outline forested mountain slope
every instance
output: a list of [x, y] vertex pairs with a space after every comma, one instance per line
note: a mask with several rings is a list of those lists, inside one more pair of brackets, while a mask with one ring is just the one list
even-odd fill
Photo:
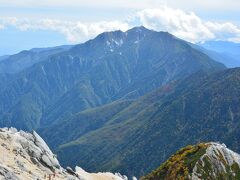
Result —
[[[80, 113], [62, 123], [57, 124], [42, 131], [44, 136], [57, 151], [60, 161], [66, 164], [82, 164], [87, 170], [116, 170], [129, 175], [133, 174], [138, 176], [143, 175], [155, 168], [178, 149], [188, 144], [192, 144], [201, 141], [218, 141], [226, 143], [232, 149], [239, 152], [239, 122], [240, 110], [238, 105], [240, 102], [240, 69], [236, 68], [222, 71], [214, 74], [198, 73], [181, 81], [169, 84], [133, 102], [129, 102], [124, 109], [118, 107], [124, 102], [109, 104], [103, 111], [102, 107]], [[78, 137], [62, 135], [64, 131], [79, 135]], [[88, 126], [84, 127], [82, 122], [87, 122]], [[56, 149], [55, 138], [59, 145]], [[53, 132], [55, 128], [61, 133]], [[151, 162], [150, 165], [145, 162]], [[119, 108], [118, 112], [114, 111]]]

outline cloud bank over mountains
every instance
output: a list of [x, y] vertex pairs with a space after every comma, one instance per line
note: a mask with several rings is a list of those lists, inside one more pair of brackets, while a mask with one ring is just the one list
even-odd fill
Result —
[[163, 7], [159, 9], [146, 9], [138, 12], [136, 17], [139, 18], [141, 23], [148, 28], [160, 31], [167, 31], [171, 33], [180, 38], [187, 40], [191, 42], [197, 42], [209, 40], [219, 40], [236, 41], [240, 41], [240, 28], [233, 24], [229, 22], [221, 23], [208, 21], [204, 21], [193, 12], [188, 13], [181, 10], [167, 7]]
[[192, 42], [200, 42], [210, 40], [223, 40], [227, 41], [240, 42], [240, 27], [230, 22], [220, 22], [206, 21], [198, 16], [193, 12], [186, 12], [182, 10], [178, 9], [171, 8], [166, 6], [161, 6], [160, 8], [154, 9], [148, 9], [138, 10], [127, 19], [123, 21], [109, 21], [93, 22], [89, 23], [78, 21], [70, 21], [55, 19], [37, 19], [9, 17], [0, 17], [0, 30], [5, 28], [12, 27], [16, 28], [22, 31], [35, 30], [51, 31], [59, 33], [65, 36], [66, 40], [72, 43], [76, 43], [83, 42], [91, 38], [104, 31], [120, 30], [125, 31], [130, 28], [134, 26], [142, 25], [150, 29], [158, 31], [167, 31], [173, 34], [178, 37], [186, 40]]
[[25, 18], [26, 19], [19, 19], [15, 17], [9, 17], [5, 18], [0, 18], [0, 28], [3, 27], [3, 28], [12, 27], [16, 28], [22, 31], [35, 30], [52, 31], [57, 32], [64, 35], [68, 41], [74, 43], [81, 42], [93, 37], [98, 34], [105, 31], [110, 31], [115, 30], [120, 28], [122, 30], [127, 30], [129, 27], [127, 23], [115, 21], [109, 22], [104, 21], [100, 22], [92, 23], [84, 23], [77, 21], [65, 21], [53, 19], [47, 19], [33, 20]]

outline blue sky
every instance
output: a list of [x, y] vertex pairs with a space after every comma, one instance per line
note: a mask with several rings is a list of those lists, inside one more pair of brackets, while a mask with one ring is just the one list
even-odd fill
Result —
[[143, 25], [148, 28], [160, 31], [168, 31], [173, 34], [188, 41], [195, 42], [211, 40], [225, 40], [229, 41], [240, 42], [240, 4], [239, 0], [196, 0], [192, 1], [188, 0], [98, 0], [43, 0], [39, 1], [33, 0], [0, 0], [0, 55], [16, 53], [21, 50], [29, 49], [35, 47], [46, 47], [67, 44], [74, 44], [83, 42], [91, 38], [104, 31], [108, 31], [120, 29], [124, 31], [134, 26]]

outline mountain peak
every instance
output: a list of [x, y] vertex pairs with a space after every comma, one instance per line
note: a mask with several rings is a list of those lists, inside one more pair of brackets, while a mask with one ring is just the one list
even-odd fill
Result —
[[137, 26], [135, 27], [134, 27], [128, 30], [127, 32], [133, 31], [132, 32], [134, 31], [137, 32], [150, 31], [154, 31], [146, 28], [147, 27], [141, 26]]
[[144, 26], [137, 26], [135, 27], [134, 27], [130, 29], [127, 31], [125, 32], [128, 33], [155, 33], [164, 34], [169, 36], [176, 37], [168, 32], [162, 31], [157, 31], [150, 29], [149, 29]]
[[115, 38], [119, 38], [123, 36], [124, 32], [121, 31], [121, 30], [118, 30], [114, 31], [104, 32], [100, 34], [95, 38], [98, 40], [107, 40]]

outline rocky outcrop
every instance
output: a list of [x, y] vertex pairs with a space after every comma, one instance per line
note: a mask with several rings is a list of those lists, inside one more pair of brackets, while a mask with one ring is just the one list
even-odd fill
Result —
[[13, 128], [2, 128], [0, 131], [0, 179], [15, 180], [36, 180], [49, 179], [53, 180], [57, 179], [82, 180], [93, 180], [97, 179], [102, 180], [125, 180], [128, 178], [119, 174], [105, 173], [89, 173], [77, 166], [75, 171], [67, 169], [67, 170], [61, 167], [56, 157], [49, 148], [42, 138], [35, 132], [31, 133], [27, 133], [23, 131], [18, 131]]
[[209, 147], [206, 149], [206, 153], [203, 155], [201, 157], [197, 162], [194, 167], [193, 170], [191, 177], [194, 180], [211, 178], [214, 179], [239, 179], [240, 177], [240, 155], [227, 148], [224, 144], [213, 143], [209, 143]]
[[171, 180], [181, 179], [198, 180], [227, 179], [236, 180], [240, 179], [240, 155], [234, 152], [229, 149], [223, 144], [211, 142], [209, 143], [203, 143], [196, 145], [192, 146], [188, 146], [182, 149], [177, 152], [172, 156], [156, 170], [146, 176], [141, 178], [143, 180], [160, 180], [164, 179]]

